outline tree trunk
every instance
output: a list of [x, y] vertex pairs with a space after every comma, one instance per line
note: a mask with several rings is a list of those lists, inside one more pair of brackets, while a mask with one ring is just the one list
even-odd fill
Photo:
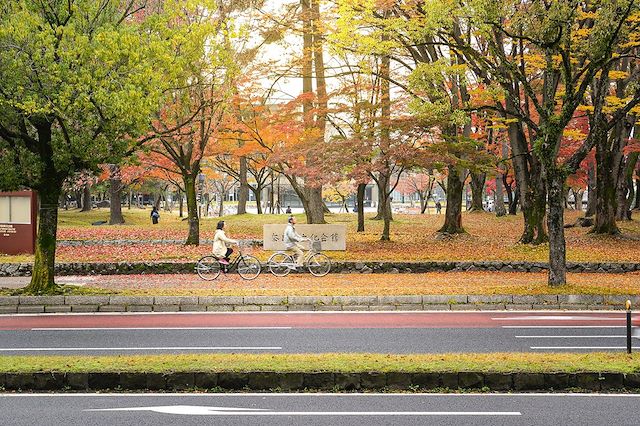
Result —
[[92, 207], [91, 196], [90, 187], [89, 183], [86, 183], [83, 188], [82, 199], [82, 211], [84, 212], [91, 211]]
[[437, 232], [448, 234], [464, 233], [465, 231], [462, 226], [462, 206], [463, 184], [458, 173], [458, 172], [454, 166], [448, 166], [447, 189], [446, 193], [447, 201], [445, 216], [445, 222], [441, 229]]
[[[391, 208], [386, 209], [386, 208], [382, 210], [383, 218], [383, 231], [381, 237], [381, 241], [390, 241], [390, 223], [392, 219], [391, 214]], [[386, 197], [384, 201], [385, 205], [390, 205], [389, 199], [389, 193], [385, 192]]]
[[74, 196], [76, 203], [76, 208], [80, 210], [82, 210], [82, 191], [77, 190], [75, 191], [74, 192]]
[[634, 210], [640, 210], [640, 177], [637, 177], [635, 181], [636, 186], [635, 197]]
[[609, 234], [613, 235], [621, 233], [616, 223], [617, 200], [616, 193], [617, 184], [614, 174], [614, 159], [612, 153], [607, 146], [608, 137], [605, 131], [600, 131], [596, 145], [596, 162], [597, 166], [596, 171], [596, 209], [594, 226], [590, 232], [597, 234]]
[[564, 189], [564, 179], [561, 170], [546, 170], [546, 174], [548, 185], [548, 190], [549, 212], [547, 220], [547, 224], [549, 232], [549, 273], [548, 282], [550, 286], [554, 286], [566, 284], [566, 246], [564, 234], [564, 211], [563, 207]]
[[583, 200], [582, 202], [583, 196], [583, 191], [581, 190], [573, 190], [574, 198], [574, 207], [577, 211], [582, 212], [583, 210]]
[[38, 229], [36, 241], [34, 261], [30, 283], [25, 289], [25, 294], [45, 294], [54, 292], [56, 288], [54, 280], [55, 274], [55, 262], [58, 209], [57, 205], [63, 182], [56, 179], [56, 171], [53, 162], [53, 153], [50, 146], [51, 138], [51, 124], [47, 123], [38, 129], [39, 141], [45, 151], [45, 161], [41, 184], [38, 188], [39, 198], [39, 208]]
[[596, 182], [596, 166], [597, 165], [593, 164], [589, 166], [587, 178], [588, 185], [587, 204], [587, 208], [585, 214], [586, 218], [587, 217], [593, 216], [596, 212], [597, 195]]
[[497, 217], [506, 216], [506, 210], [504, 204], [503, 175], [498, 175], [496, 178], [496, 189], [494, 195], [494, 210]]
[[257, 214], [263, 214], [262, 201], [262, 189], [260, 186], [256, 186], [256, 189], [251, 186], [249, 186], [253, 193], [256, 201], [257, 210]]
[[483, 201], [483, 193], [486, 177], [486, 173], [471, 173], [471, 182], [470, 184], [472, 192], [472, 199], [470, 211], [473, 212], [484, 212]]
[[247, 158], [244, 156], [240, 157], [239, 178], [239, 184], [240, 184], [238, 196], [238, 206], [237, 213], [238, 215], [246, 213], [246, 205], [248, 200], [249, 194], [249, 186], [247, 180]]
[[359, 183], [357, 189], [357, 200], [356, 198], [358, 221], [357, 232], [365, 232], [364, 211], [364, 201], [366, 186], [367, 185], [363, 183]]
[[631, 214], [633, 199], [635, 195], [635, 191], [633, 187], [633, 175], [638, 159], [638, 152], [627, 154], [627, 158], [622, 161], [621, 170], [617, 188], [618, 207], [616, 215], [616, 219], [620, 221], [628, 221], [632, 219], [632, 214]]
[[519, 204], [520, 200], [520, 192], [517, 187], [514, 193], [513, 192], [513, 197], [510, 203], [509, 202], [509, 207], [508, 214], [510, 215], [514, 215], [514, 217], [517, 213], [517, 208]]
[[[508, 126], [508, 135], [511, 147], [513, 159], [513, 164], [522, 212], [524, 217], [524, 230], [519, 242], [526, 244], [539, 244], [547, 241], [546, 231], [544, 227], [544, 222], [546, 202], [546, 192], [539, 161], [531, 155], [528, 143], [520, 121], [511, 120]], [[512, 96], [505, 96], [507, 110], [515, 110], [515, 105]]]
[[122, 213], [121, 201], [122, 185], [119, 165], [114, 164], [109, 165], [110, 179], [110, 217], [109, 224], [112, 225], [125, 223]]
[[39, 207], [38, 230], [36, 242], [34, 262], [30, 284], [25, 289], [25, 293], [30, 294], [42, 294], [51, 293], [56, 287], [54, 280], [55, 255], [56, 251], [57, 217], [58, 218], [57, 202], [59, 195], [60, 185], [51, 185], [45, 184], [39, 193]]
[[[548, 241], [548, 238], [544, 220], [546, 213], [546, 198], [544, 194], [545, 185], [543, 179], [536, 179], [529, 188], [531, 189], [526, 196], [522, 194], [522, 188], [520, 188], [519, 193], [525, 224], [524, 232], [520, 242], [526, 244], [540, 244]], [[562, 198], [563, 192], [562, 190], [559, 198]]]
[[183, 174], [182, 178], [184, 183], [187, 202], [187, 210], [189, 226], [189, 230], [187, 239], [184, 245], [199, 245], [199, 220], [197, 207], [195, 179], [198, 174]]
[[307, 224], [322, 224], [326, 223], [324, 217], [324, 210], [325, 206], [322, 197], [322, 188], [305, 188], [307, 193], [307, 199], [308, 201], [307, 208], [305, 208], [305, 213], [307, 220]]
[[382, 220], [384, 215], [383, 216], [383, 211], [385, 206], [385, 202], [382, 200], [384, 199], [383, 195], [383, 191], [381, 191], [379, 185], [378, 187], [377, 207], [377, 211], [376, 216], [370, 219], [373, 220]]
[[391, 177], [382, 172], [379, 172], [377, 177], [376, 184], [378, 191], [378, 196], [377, 215], [371, 220], [384, 220], [385, 216], [391, 221], [393, 221], [393, 216], [391, 206], [391, 197], [386, 194], [390, 193], [389, 188]]
[[223, 193], [222, 191], [218, 193], [219, 202], [218, 205], [218, 217], [220, 217], [224, 216], [224, 191]]

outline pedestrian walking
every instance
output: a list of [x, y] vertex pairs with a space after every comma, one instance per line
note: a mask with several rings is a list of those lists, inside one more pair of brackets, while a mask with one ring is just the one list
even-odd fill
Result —
[[287, 206], [285, 213], [287, 214], [291, 214], [292, 213], [291, 208], [290, 206]]
[[440, 202], [441, 201], [436, 201], [435, 208], [436, 206], [436, 212], [437, 214], [441, 214], [441, 210], [442, 206]]
[[154, 206], [152, 209], [150, 216], [153, 224], [158, 224], [160, 216], [158, 209]]

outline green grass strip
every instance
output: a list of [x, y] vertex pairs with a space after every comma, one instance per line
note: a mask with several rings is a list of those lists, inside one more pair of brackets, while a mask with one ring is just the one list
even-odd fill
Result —
[[158, 373], [181, 372], [349, 372], [456, 372], [463, 371], [486, 372], [559, 372], [565, 373], [586, 372], [640, 373], [640, 353], [634, 355], [606, 353], [531, 354], [523, 353], [390, 355], [381, 354], [339, 354], [209, 354], [169, 355], [89, 356], [0, 356], [0, 373], [67, 372], [149, 372]]

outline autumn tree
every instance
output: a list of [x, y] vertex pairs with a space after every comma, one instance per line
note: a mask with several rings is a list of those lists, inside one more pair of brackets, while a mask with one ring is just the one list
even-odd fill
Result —
[[[463, 55], [477, 75], [485, 79], [487, 84], [501, 87], [505, 99], [504, 110], [507, 116], [525, 123], [532, 135], [533, 154], [539, 163], [548, 202], [547, 224], [550, 244], [549, 265], [549, 285], [558, 285], [566, 283], [566, 249], [563, 224], [564, 188], [567, 176], [574, 172], [591, 149], [606, 132], [606, 128], [597, 117], [602, 114], [603, 99], [608, 91], [602, 90], [592, 102], [594, 121], [588, 136], [569, 158], [559, 160], [559, 153], [564, 130], [574, 117], [576, 110], [583, 104], [589, 87], [593, 84], [608, 88], [608, 72], [618, 59], [619, 51], [636, 28], [637, 5], [635, 0], [591, 1], [562, 0], [553, 2], [535, 1], [518, 1], [488, 2], [480, 0], [459, 4], [442, 1], [436, 7], [442, 8], [441, 14], [448, 17], [439, 24], [441, 38], [446, 45]], [[524, 104], [519, 93], [507, 87], [514, 80], [526, 95]], [[460, 36], [461, 26], [475, 36], [471, 39]], [[512, 142], [513, 156], [522, 154], [516, 147]]]
[[163, 20], [158, 14], [152, 19], [134, 20], [132, 16], [144, 8], [146, 2], [110, 0], [36, 1], [20, 0], [2, 3], [0, 9], [0, 166], [3, 189], [27, 187], [38, 191], [40, 200], [37, 242], [32, 278], [25, 292], [34, 294], [49, 293], [55, 290], [54, 277], [57, 224], [57, 205], [63, 181], [81, 169], [96, 170], [98, 164], [117, 162], [120, 144], [126, 144], [124, 134], [134, 137], [142, 132], [151, 114], [157, 107], [160, 96], [175, 72], [171, 57], [165, 56], [170, 41], [158, 33]]
[[[412, 2], [399, 2], [364, 3], [351, 0], [339, 0], [338, 5], [338, 32], [335, 37], [336, 43], [344, 49], [376, 55], [400, 67], [401, 74], [385, 75], [385, 66], [381, 69], [380, 76], [413, 98], [412, 112], [421, 122], [425, 131], [437, 128], [441, 139], [447, 140], [450, 145], [467, 143], [470, 139], [471, 133], [470, 117], [465, 111], [470, 100], [464, 68], [464, 57], [434, 48], [435, 41], [434, 24], [444, 17], [440, 11]], [[463, 173], [456, 164], [450, 164], [447, 174], [447, 200], [445, 222], [439, 232], [450, 234], [464, 232], [462, 225], [462, 205]], [[409, 76], [409, 84], [402, 83], [401, 75]], [[453, 148], [460, 153], [466, 150]]]
[[180, 56], [186, 67], [181, 88], [172, 91], [165, 104], [152, 122], [152, 142], [149, 149], [154, 153], [168, 160], [168, 166], [158, 165], [171, 173], [175, 173], [181, 176], [186, 197], [189, 228], [185, 245], [199, 245], [199, 220], [196, 196], [196, 182], [201, 170], [201, 164], [211, 144], [215, 142], [226, 101], [229, 97], [237, 71], [228, 54], [225, 38], [215, 36], [224, 29], [225, 21], [212, 13], [215, 4], [207, 5], [203, 4], [185, 12], [178, 20], [188, 22], [191, 28], [189, 44], [180, 48], [175, 54]]

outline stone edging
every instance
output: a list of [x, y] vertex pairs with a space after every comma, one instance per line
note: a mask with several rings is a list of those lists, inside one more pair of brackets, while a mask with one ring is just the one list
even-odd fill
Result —
[[602, 391], [625, 389], [634, 390], [640, 389], [640, 374], [609, 373], [605, 372], [561, 373], [490, 373], [469, 371], [465, 372], [431, 372], [427, 373], [379, 372], [344, 373], [334, 372], [174, 372], [165, 374], [144, 372], [138, 373], [63, 373], [49, 372], [27, 373], [0, 373], [0, 390], [19, 391], [86, 391], [123, 390], [183, 391], [195, 389], [215, 391], [233, 390], [238, 391], [303, 391], [366, 391], [370, 390], [407, 391], [454, 390], [522, 391], [561, 390]]
[[215, 311], [223, 312], [240, 311], [388, 311], [400, 310], [409, 311], [434, 310], [533, 310], [566, 309], [570, 310], [623, 309], [625, 301], [629, 299], [635, 307], [640, 303], [640, 296], [589, 295], [432, 295], [394, 296], [120, 296], [116, 295], [72, 296], [0, 296], [0, 314], [25, 313], [88, 312], [174, 312], [183, 311], [192, 312]]
[[[540, 272], [548, 269], [548, 264], [543, 262], [497, 261], [453, 261], [447, 262], [441, 261], [407, 262], [367, 261], [334, 261], [332, 265], [332, 273], [414, 273], [437, 272], [494, 271], [507, 272]], [[89, 262], [85, 263], [56, 263], [56, 275], [100, 275], [123, 274], [163, 274], [194, 273], [195, 262]], [[569, 262], [567, 266], [569, 272], [582, 273], [617, 273], [640, 272], [640, 263], [619, 263], [607, 262], [575, 263]], [[31, 263], [0, 263], [0, 277], [27, 276], [31, 274]]]

